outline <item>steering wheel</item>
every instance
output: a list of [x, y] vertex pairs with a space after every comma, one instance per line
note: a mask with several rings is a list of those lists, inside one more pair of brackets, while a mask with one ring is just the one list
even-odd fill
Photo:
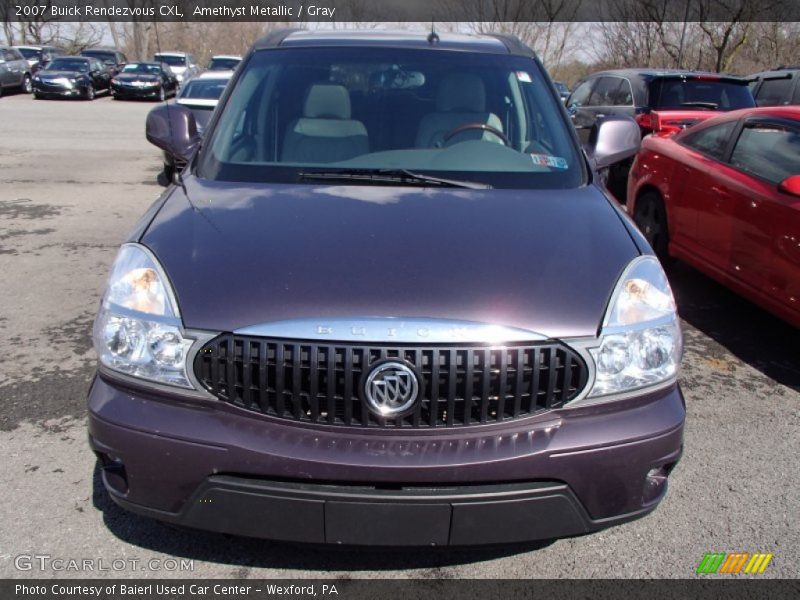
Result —
[[509, 146], [510, 142], [503, 132], [493, 126], [483, 123], [476, 123], [478, 122], [461, 125], [449, 131], [443, 135], [442, 144], [447, 143], [452, 138], [466, 131], [476, 129], [486, 131], [494, 135], [502, 141], [505, 146]]

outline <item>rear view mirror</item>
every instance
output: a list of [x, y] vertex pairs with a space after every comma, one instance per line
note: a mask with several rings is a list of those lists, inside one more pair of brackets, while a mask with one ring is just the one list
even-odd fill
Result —
[[632, 118], [621, 116], [609, 116], [597, 120], [590, 134], [586, 149], [587, 154], [594, 164], [595, 169], [602, 169], [632, 156], [638, 152], [641, 142], [641, 134], [639, 126]]
[[191, 111], [180, 105], [159, 105], [148, 113], [146, 124], [146, 137], [148, 141], [161, 149], [169, 155], [178, 160], [187, 162], [196, 148], [201, 138], [198, 133], [195, 117]]
[[796, 197], [800, 197], [800, 175], [794, 175], [788, 177], [779, 183], [778, 189], [783, 192]]

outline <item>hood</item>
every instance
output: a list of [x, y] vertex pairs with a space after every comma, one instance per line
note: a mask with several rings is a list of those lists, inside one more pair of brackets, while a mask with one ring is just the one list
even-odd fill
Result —
[[570, 190], [489, 190], [356, 186], [219, 183], [185, 177], [190, 204], [181, 189], [176, 187], [140, 240], [156, 254], [173, 285], [186, 327], [222, 331], [289, 319], [381, 317], [431, 318], [481, 322], [530, 330], [551, 337], [596, 335], [614, 284], [626, 265], [639, 253], [618, 215], [599, 189], [593, 186]]
[[87, 74], [79, 71], [43, 71], [39, 73], [40, 79], [49, 80], [63, 78], [76, 79]]
[[161, 80], [158, 76], [150, 74], [136, 73], [121, 73], [116, 74], [115, 79], [119, 81], [128, 82], [142, 81], [147, 82], [155, 82]]
[[186, 72], [187, 68], [186, 66], [174, 66], [170, 65], [170, 68], [175, 75], [182, 75]]

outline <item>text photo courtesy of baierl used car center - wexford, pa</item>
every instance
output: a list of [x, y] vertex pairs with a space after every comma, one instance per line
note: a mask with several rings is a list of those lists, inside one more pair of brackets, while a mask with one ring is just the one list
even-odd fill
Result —
[[0, 42], [0, 456], [0, 598], [15, 598], [431, 598], [597, 597], [790, 598], [800, 594], [800, 436], [800, 2], [793, 0], [324, 0], [2, 0]]

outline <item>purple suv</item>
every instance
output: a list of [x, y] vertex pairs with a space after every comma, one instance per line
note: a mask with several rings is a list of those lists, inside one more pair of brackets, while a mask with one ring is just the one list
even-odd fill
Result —
[[673, 296], [661, 266], [633, 224], [597, 183], [594, 171], [635, 153], [640, 138], [637, 123], [624, 117], [599, 121], [587, 148], [582, 149], [551, 81], [532, 51], [511, 37], [281, 30], [257, 42], [233, 78], [201, 140], [190, 110], [165, 104], [147, 117], [148, 139], [188, 166], [144, 216], [118, 254], [93, 332], [100, 365], [88, 397], [90, 441], [102, 467], [104, 484], [114, 501], [131, 511], [190, 527], [275, 539], [346, 544], [430, 545], [502, 543], [583, 534], [643, 516], [654, 509], [666, 493], [668, 475], [681, 456], [685, 406], [676, 378], [683, 345]]

